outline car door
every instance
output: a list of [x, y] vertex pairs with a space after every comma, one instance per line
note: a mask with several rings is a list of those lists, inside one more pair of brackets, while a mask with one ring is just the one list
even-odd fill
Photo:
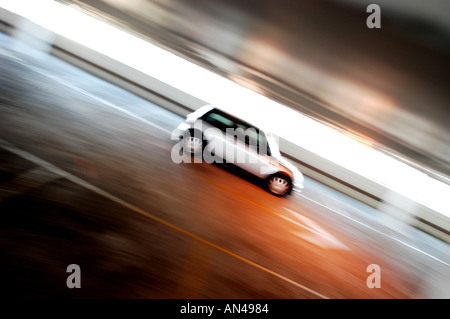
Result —
[[272, 163], [270, 156], [270, 150], [267, 141], [263, 132], [257, 128], [237, 122], [235, 126], [235, 133], [236, 137], [235, 142], [235, 164], [245, 170], [259, 177], [263, 178], [276, 172], [277, 168]]
[[207, 141], [207, 145], [204, 151], [204, 160], [212, 164], [213, 161], [218, 162], [221, 160], [226, 160], [231, 158], [226, 156], [230, 153], [230, 147], [233, 148], [231, 141], [228, 140], [226, 134], [227, 130], [234, 127], [234, 121], [225, 114], [216, 110], [213, 110], [204, 115], [201, 119], [202, 131]]

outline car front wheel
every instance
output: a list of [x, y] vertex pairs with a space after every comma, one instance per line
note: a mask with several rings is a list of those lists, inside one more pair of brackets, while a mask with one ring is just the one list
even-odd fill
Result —
[[269, 192], [275, 195], [279, 196], [283, 196], [290, 193], [292, 187], [292, 183], [290, 178], [283, 174], [279, 173], [273, 175], [267, 179], [267, 185]]

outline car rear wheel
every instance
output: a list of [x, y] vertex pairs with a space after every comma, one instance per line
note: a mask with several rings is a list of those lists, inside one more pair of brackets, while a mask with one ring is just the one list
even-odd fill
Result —
[[290, 193], [292, 187], [292, 183], [290, 178], [284, 174], [278, 173], [279, 174], [275, 174], [268, 178], [267, 183], [268, 190], [273, 194], [279, 196], [283, 196], [289, 193]]
[[183, 137], [182, 148], [183, 146], [183, 151], [189, 154], [194, 155], [201, 154], [203, 150], [204, 141], [203, 140], [203, 135], [201, 131], [193, 129], [189, 129], [184, 133]]

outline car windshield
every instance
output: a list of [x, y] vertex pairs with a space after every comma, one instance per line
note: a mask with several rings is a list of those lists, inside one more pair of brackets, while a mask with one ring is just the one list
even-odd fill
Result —
[[281, 158], [281, 153], [279, 149], [276, 137], [273, 134], [269, 133], [266, 136], [268, 144], [269, 149], [270, 147], [271, 156], [275, 157], [276, 158]]

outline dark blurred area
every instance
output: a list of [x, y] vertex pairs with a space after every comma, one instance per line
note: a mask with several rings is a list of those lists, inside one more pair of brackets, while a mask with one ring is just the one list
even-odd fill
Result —
[[378, 1], [381, 11], [381, 28], [368, 28], [366, 21], [371, 13], [366, 10], [371, 1], [292, 1], [180, 0], [109, 0], [67, 1], [63, 3], [76, 3], [81, 7], [154, 41], [206, 67], [324, 123], [374, 141], [376, 147], [411, 162], [429, 174], [448, 183], [450, 173], [449, 132], [448, 120], [450, 116], [448, 84], [450, 80], [449, 56], [450, 50], [450, 26], [446, 16], [450, 8], [448, 1]]

